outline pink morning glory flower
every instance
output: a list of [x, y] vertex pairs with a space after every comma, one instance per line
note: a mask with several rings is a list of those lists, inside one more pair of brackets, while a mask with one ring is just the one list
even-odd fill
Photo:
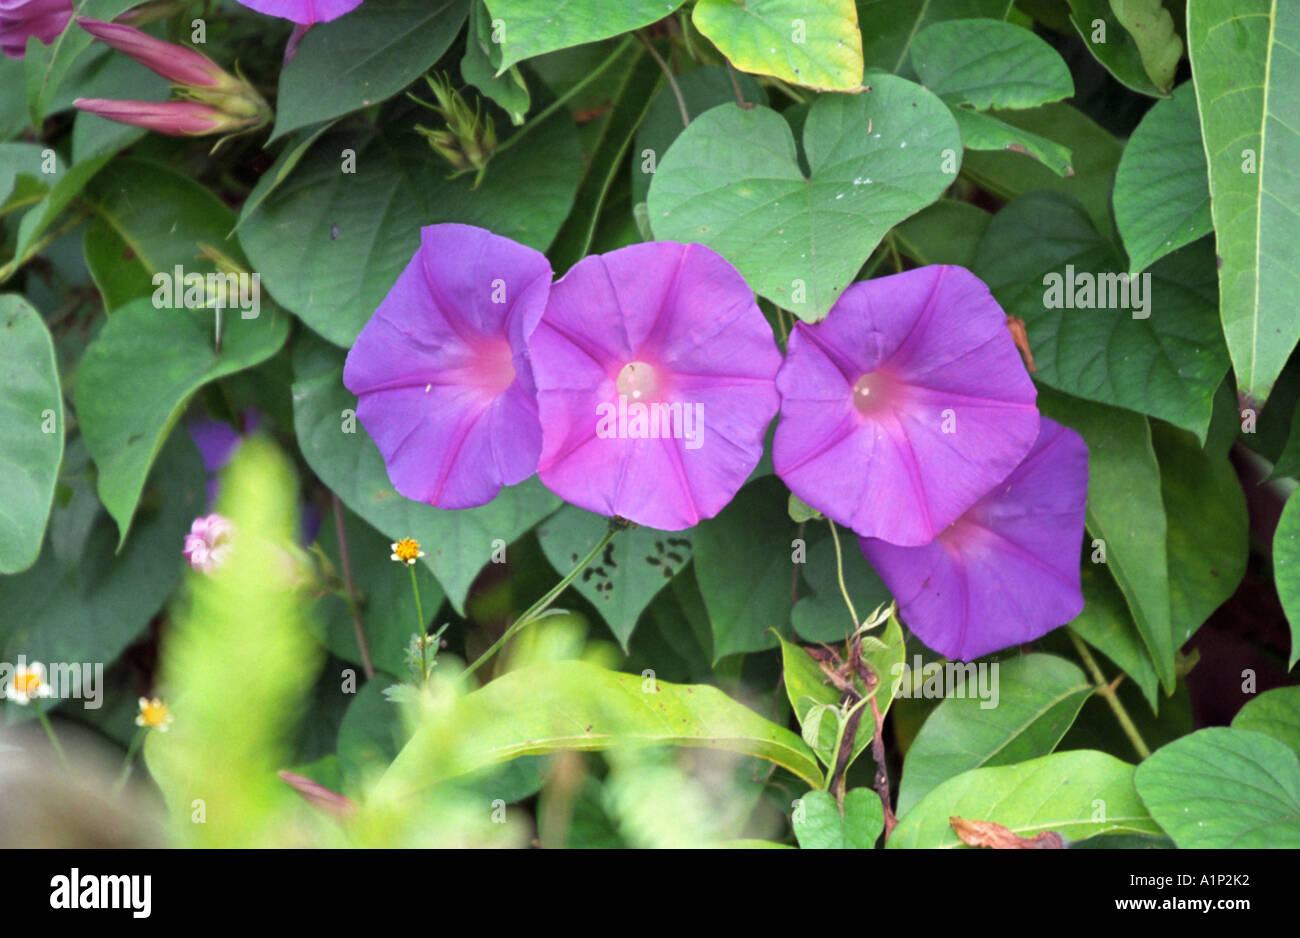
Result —
[[770, 328], [743, 277], [718, 254], [701, 245], [659, 242], [634, 245], [582, 260], [553, 285], [542, 321], [530, 340], [544, 438], [538, 476], [550, 490], [572, 504], [605, 515], [615, 515], [661, 530], [680, 530], [719, 513], [745, 481], [761, 457], [764, 433], [779, 405], [774, 380], [781, 358]]
[[1075, 618], [1083, 608], [1080, 580], [1080, 551], [1083, 537], [1088, 475], [1088, 449], [1082, 438], [1072, 430], [1043, 417], [1037, 439], [1023, 461], [1012, 473], [929, 544], [919, 547], [900, 547], [872, 537], [860, 539], [861, 549], [899, 603], [901, 617], [927, 646], [953, 660], [970, 660], [1001, 649], [1035, 639]]
[[297, 24], [308, 25], [330, 22], [358, 7], [363, 0], [238, 0], [243, 6], [264, 14], [289, 20]]
[[822, 323], [795, 325], [777, 382], [782, 398], [782, 415], [773, 443], [774, 469], [796, 496], [834, 521], [847, 525], [860, 535], [906, 546], [925, 545], [1005, 477], [1027, 453], [1038, 432], [1036, 393], [1009, 332], [1006, 315], [980, 280], [959, 266], [929, 266], [849, 286]]
[[526, 341], [542, 316], [553, 271], [542, 253], [482, 229], [458, 223], [423, 228], [420, 247], [361, 333], [346, 360], [343, 383], [359, 397], [357, 415], [380, 450], [393, 485], [403, 496], [447, 509], [469, 508], [490, 502], [503, 486], [519, 483], [535, 472], [542, 442]]
[[42, 44], [50, 45], [66, 27], [72, 14], [72, 0], [0, 0], [0, 51], [11, 58], [24, 59], [28, 37], [35, 36]]
[[230, 550], [234, 528], [232, 523], [223, 516], [214, 513], [194, 519], [190, 531], [185, 538], [183, 554], [192, 568], [206, 574], [213, 572], [223, 564]]

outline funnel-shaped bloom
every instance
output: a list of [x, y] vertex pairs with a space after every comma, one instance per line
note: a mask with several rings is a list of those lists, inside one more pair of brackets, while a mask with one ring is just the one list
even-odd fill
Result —
[[244, 6], [261, 13], [289, 20], [297, 24], [308, 25], [330, 22], [358, 7], [363, 0], [237, 0]]
[[505, 486], [521, 482], [535, 472], [542, 439], [525, 341], [541, 319], [552, 272], [542, 253], [482, 229], [458, 224], [440, 224], [421, 229], [421, 246], [361, 333], [346, 360], [343, 383], [359, 397], [357, 415], [382, 453], [392, 484], [403, 496], [444, 508], [465, 508], [486, 504]]
[[861, 549], [899, 602], [901, 617], [927, 646], [951, 659], [968, 660], [1039, 637], [1076, 617], [1083, 607], [1079, 561], [1083, 535], [1088, 476], [1088, 450], [1078, 433], [1043, 417], [1038, 438], [1021, 465], [927, 546], [899, 547], [877, 539], [862, 538]]
[[1006, 316], [983, 283], [962, 267], [930, 266], [850, 286], [820, 324], [795, 326], [777, 382], [782, 398], [782, 416], [773, 443], [774, 468], [793, 493], [809, 505], [860, 534], [907, 546], [925, 545], [1009, 473], [1030, 449], [1038, 430], [1036, 392], [1007, 329]]
[[43, 44], [50, 45], [66, 26], [72, 14], [72, 0], [0, 0], [0, 50], [8, 57], [22, 59], [25, 55], [28, 37], [34, 36]]
[[702, 245], [661, 242], [634, 245], [580, 261], [553, 287], [542, 322], [530, 341], [544, 437], [539, 477], [555, 494], [582, 508], [666, 530], [679, 530], [716, 514], [730, 501], [761, 458], [764, 433], [779, 404], [773, 380], [781, 360], [771, 331], [742, 276], [720, 256]]

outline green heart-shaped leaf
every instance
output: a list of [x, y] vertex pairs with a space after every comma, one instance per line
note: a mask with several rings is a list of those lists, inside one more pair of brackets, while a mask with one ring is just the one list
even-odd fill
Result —
[[758, 293], [812, 323], [824, 317], [890, 228], [936, 200], [956, 176], [962, 145], [953, 116], [938, 98], [916, 84], [892, 76], [871, 75], [871, 90], [857, 95], [826, 95], [814, 102], [804, 126], [803, 140], [810, 176], [801, 169], [794, 137], [784, 117], [769, 109], [721, 105], [696, 118], [666, 153], [651, 185], [648, 201], [650, 223], [657, 238], [708, 244], [735, 265]]

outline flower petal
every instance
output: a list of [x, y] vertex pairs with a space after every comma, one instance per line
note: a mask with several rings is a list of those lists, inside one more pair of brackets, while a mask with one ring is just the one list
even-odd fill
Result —
[[[781, 360], [770, 329], [742, 276], [720, 256], [704, 246], [659, 242], [631, 246], [581, 261], [553, 286], [543, 319], [530, 341], [543, 433], [539, 475], [548, 488], [572, 504], [606, 515], [618, 515], [661, 530], [680, 530], [715, 514], [732, 499], [761, 457], [764, 432], [778, 405], [774, 377]], [[630, 401], [619, 390], [620, 375], [634, 363], [645, 364], [654, 376], [655, 392], [644, 401]], [[654, 405], [667, 426], [648, 424], [649, 436], [637, 430], [631, 407]], [[604, 432], [600, 421], [612, 412], [619, 415], [617, 433]]]
[[775, 470], [799, 499], [859, 533], [908, 547], [927, 543], [1014, 468], [1032, 444], [1039, 428], [1035, 391], [1007, 329], [1005, 315], [982, 282], [961, 267], [931, 266], [850, 286], [821, 324], [796, 324], [777, 383], [782, 396], [782, 418], [774, 438], [773, 457]]
[[861, 549], [900, 604], [901, 617], [927, 646], [951, 659], [968, 660], [1039, 637], [1076, 617], [1083, 607], [1079, 572], [1088, 476], [1088, 450], [1082, 438], [1072, 430], [1043, 417], [1038, 438], [1022, 463], [1001, 483], [930, 544], [919, 547], [900, 547], [872, 537], [860, 539]]

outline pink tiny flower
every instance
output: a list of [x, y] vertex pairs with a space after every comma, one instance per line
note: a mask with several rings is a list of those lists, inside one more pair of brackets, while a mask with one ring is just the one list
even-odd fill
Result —
[[223, 564], [231, 548], [234, 528], [232, 522], [220, 515], [215, 513], [195, 519], [185, 539], [183, 554], [193, 569], [206, 574], [213, 572]]
[[129, 25], [79, 17], [77, 24], [97, 39], [128, 56], [161, 76], [176, 84], [206, 88], [215, 88], [228, 84], [232, 79], [223, 69], [206, 56], [190, 47], [171, 43], [155, 38]]
[[216, 109], [198, 102], [184, 101], [152, 102], [121, 100], [77, 98], [74, 102], [75, 108], [115, 121], [174, 136], [196, 136], [236, 129], [243, 123]]
[[65, 29], [72, 14], [72, 0], [0, 0], [0, 51], [11, 58], [24, 59], [28, 37], [35, 36], [42, 44], [49, 45]]

